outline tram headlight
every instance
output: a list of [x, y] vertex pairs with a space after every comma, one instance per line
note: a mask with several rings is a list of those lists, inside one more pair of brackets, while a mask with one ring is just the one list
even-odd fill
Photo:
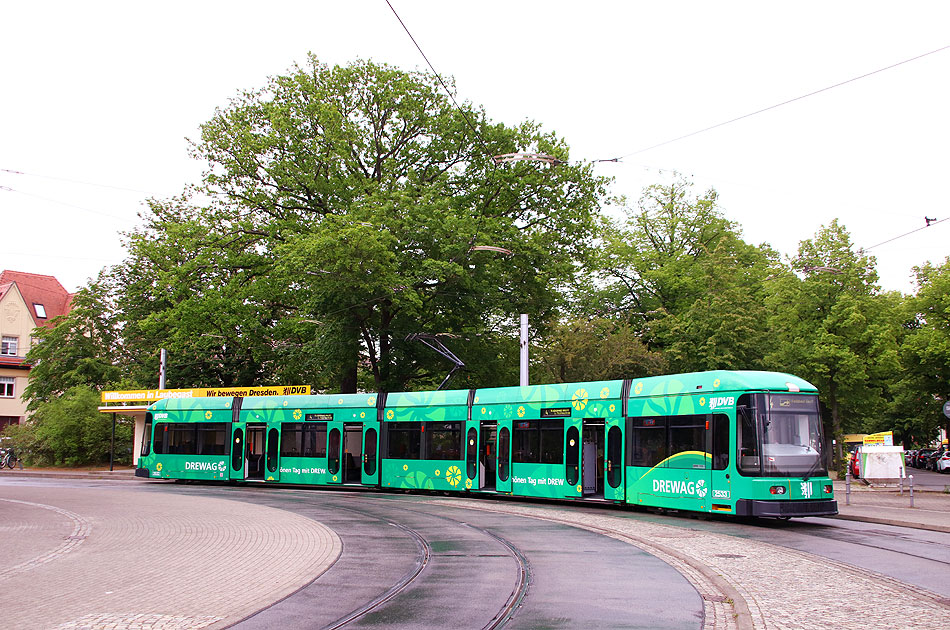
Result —
[[771, 486], [770, 489], [770, 493], [774, 495], [782, 495], [786, 494], [786, 488], [783, 486]]

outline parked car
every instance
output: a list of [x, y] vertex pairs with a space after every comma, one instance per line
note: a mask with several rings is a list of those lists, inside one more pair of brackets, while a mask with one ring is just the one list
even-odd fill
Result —
[[950, 472], [950, 450], [945, 450], [936, 461], [937, 471], [943, 473]]
[[913, 460], [916, 453], [916, 449], [905, 449], [904, 454], [904, 458], [905, 466], [909, 467], [913, 467]]
[[937, 470], [937, 462], [940, 457], [947, 451], [942, 447], [935, 450], [927, 456], [926, 462], [924, 467], [928, 470], [935, 471]]
[[914, 467], [920, 469], [926, 468], [925, 467], [927, 456], [935, 452], [935, 449], [925, 448], [919, 450], [915, 456], [914, 461]]

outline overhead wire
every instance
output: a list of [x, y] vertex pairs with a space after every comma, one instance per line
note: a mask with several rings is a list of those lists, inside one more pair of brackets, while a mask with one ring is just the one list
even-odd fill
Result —
[[925, 229], [934, 225], [950, 220], [950, 216], [946, 218], [937, 220], [929, 220], [926, 225], [897, 236], [891, 238], [866, 248], [862, 248], [863, 251], [868, 251], [872, 249], [892, 242]]
[[607, 159], [593, 160], [595, 162], [619, 162], [625, 158], [642, 153], [686, 139], [757, 115], [857, 81], [946, 50], [950, 49], [950, 45], [946, 45], [939, 48], [867, 73], [837, 83], [740, 116], [703, 128], [651, 146], [616, 157]]
[[16, 175], [21, 175], [26, 176], [66, 182], [88, 186], [107, 188], [118, 190], [141, 193], [156, 196], [160, 193], [138, 189], [126, 187], [72, 179], [34, 173], [30, 173], [8, 168], [0, 168], [0, 172]]

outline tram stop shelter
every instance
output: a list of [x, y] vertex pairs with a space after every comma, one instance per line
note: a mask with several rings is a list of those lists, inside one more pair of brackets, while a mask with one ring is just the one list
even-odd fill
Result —
[[132, 418], [134, 422], [134, 436], [132, 446], [132, 461], [133, 465], [137, 464], [139, 456], [139, 450], [135, 445], [141, 445], [144, 432], [145, 420], [148, 405], [115, 405], [111, 406], [101, 406], [97, 408], [100, 413], [112, 414], [112, 434], [110, 450], [110, 471], [114, 469], [115, 451], [115, 432], [118, 415]]
[[311, 395], [310, 385], [277, 385], [258, 387], [205, 388], [104, 391], [100, 393], [103, 406], [98, 407], [98, 412], [112, 415], [112, 443], [110, 453], [110, 470], [113, 470], [115, 450], [115, 428], [118, 416], [131, 417], [134, 421], [134, 436], [132, 446], [132, 464], [137, 465], [144, 436], [146, 413], [150, 404], [162, 399], [173, 398], [193, 398], [220, 397], [239, 398], [261, 396], [290, 396]]

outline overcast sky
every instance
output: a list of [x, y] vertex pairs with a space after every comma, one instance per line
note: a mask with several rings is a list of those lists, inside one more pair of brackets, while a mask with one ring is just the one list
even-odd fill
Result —
[[[619, 163], [598, 163], [597, 173], [617, 178], [612, 191], [635, 203], [644, 185], [669, 182], [675, 171], [695, 181], [697, 192], [715, 186], [725, 215], [741, 225], [748, 242], [766, 242], [791, 257], [800, 243], [837, 216], [850, 231], [857, 246], [872, 248], [884, 288], [912, 293], [911, 268], [929, 260], [939, 264], [950, 252], [950, 220], [878, 247], [872, 246], [925, 225], [924, 218], [950, 218], [947, 188], [950, 166], [950, 48], [654, 150], [642, 150], [950, 45], [950, 2], [610, 2], [504, 1], [463, 2], [390, 0], [438, 72], [455, 77], [459, 97], [483, 106], [492, 119], [512, 126], [529, 117], [566, 139], [577, 161], [627, 156]], [[0, 104], [0, 168], [23, 173], [0, 172], [0, 268], [55, 275], [71, 292], [124, 255], [118, 232], [134, 227], [144, 198], [172, 196], [199, 179], [202, 166], [187, 156], [187, 139], [239, 90], [260, 87], [313, 52], [323, 62], [341, 65], [360, 58], [420, 70], [426, 64], [384, 0], [230, 2], [6, 2], [0, 45], [4, 91]]]

